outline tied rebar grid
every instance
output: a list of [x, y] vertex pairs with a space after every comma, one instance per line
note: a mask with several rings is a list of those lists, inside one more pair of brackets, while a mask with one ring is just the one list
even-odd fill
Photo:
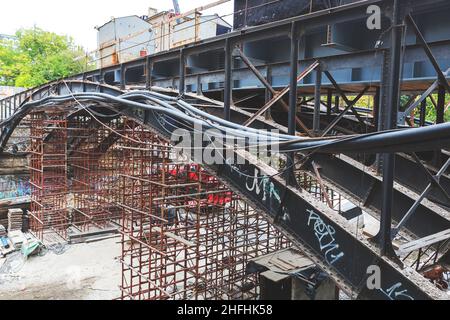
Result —
[[[122, 157], [119, 190], [121, 197], [119, 205], [122, 209], [123, 216], [122, 227], [122, 299], [153, 300], [183, 299], [194, 300], [217, 299], [256, 299], [258, 295], [258, 280], [256, 274], [246, 275], [246, 268], [250, 259], [280, 250], [289, 246], [288, 241], [265, 220], [236, 195], [203, 169], [200, 165], [176, 161], [172, 147], [152, 133], [131, 122], [127, 122], [121, 133], [134, 141], [121, 138], [117, 145]], [[145, 147], [135, 141], [146, 141]]]
[[[45, 111], [35, 112], [30, 115], [30, 173], [31, 199], [30, 222], [31, 231], [43, 242], [45, 234], [55, 232], [65, 240], [68, 240], [68, 229], [73, 226], [78, 232], [86, 232], [108, 228], [110, 221], [120, 220], [120, 211], [115, 205], [113, 190], [117, 179], [114, 152], [104, 153], [109, 148], [111, 136], [111, 130], [96, 126], [93, 118], [88, 115], [77, 115], [69, 119], [67, 114], [55, 108], [46, 108]], [[118, 125], [121, 121], [113, 121], [110, 126]]]
[[[72, 181], [71, 190], [72, 226], [82, 232], [88, 232], [93, 230], [104, 229], [110, 226], [110, 221], [116, 221], [120, 219], [120, 211], [115, 204], [116, 200], [113, 193], [115, 181], [117, 180], [117, 163], [114, 151], [104, 153], [110, 147], [110, 141], [113, 137], [110, 130], [103, 127], [98, 127], [94, 119], [89, 115], [78, 115], [70, 121], [70, 143], [69, 158], [71, 181]], [[113, 128], [121, 124], [117, 120], [109, 124]]]
[[67, 230], [69, 223], [69, 218], [67, 204], [68, 185], [67, 170], [67, 141], [68, 135], [66, 113], [57, 110], [33, 112], [30, 116], [31, 121], [30, 148], [30, 181], [31, 193], [30, 226], [31, 230], [39, 240], [43, 240], [46, 232], [53, 231], [65, 239], [67, 236]]
[[302, 189], [309, 193], [322, 202], [326, 204], [332, 209], [338, 213], [342, 215], [342, 209], [343, 199], [342, 195], [337, 192], [333, 189], [326, 186], [320, 183], [317, 177], [313, 177], [310, 173], [300, 170], [296, 170], [296, 177], [298, 182]]
[[31, 139], [30, 180], [32, 199], [31, 212], [31, 231], [43, 241], [46, 233], [55, 232], [67, 240], [69, 226], [83, 232], [105, 228], [110, 221], [119, 222], [122, 236], [122, 299], [256, 299], [259, 293], [258, 274], [246, 274], [246, 268], [251, 259], [289, 247], [290, 243], [265, 219], [250, 208], [248, 204], [208, 173], [199, 165], [177, 159], [171, 145], [135, 122], [120, 118], [110, 121], [107, 128], [96, 123], [91, 115], [81, 114], [69, 117], [55, 107], [31, 114]]

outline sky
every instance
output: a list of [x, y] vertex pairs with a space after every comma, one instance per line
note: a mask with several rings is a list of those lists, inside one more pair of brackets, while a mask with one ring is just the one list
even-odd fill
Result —
[[[0, 34], [13, 35], [19, 28], [31, 28], [35, 25], [40, 28], [59, 34], [72, 36], [77, 44], [82, 46], [88, 51], [96, 50], [97, 44], [97, 35], [96, 26], [100, 26], [107, 22], [113, 17], [132, 15], [147, 15], [149, 6], [161, 10], [169, 10], [173, 8], [172, 0], [78, 0], [74, 1], [60, 0], [9, 0], [2, 1], [0, 13]], [[216, 0], [179, 0], [181, 11], [184, 12], [215, 1]], [[222, 15], [233, 13], [233, 0], [204, 12], [208, 14], [215, 13]], [[227, 19], [228, 23], [232, 21]]]

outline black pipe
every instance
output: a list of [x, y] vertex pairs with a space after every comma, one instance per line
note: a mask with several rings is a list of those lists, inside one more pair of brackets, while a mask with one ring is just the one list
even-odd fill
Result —
[[[316, 149], [320, 153], [336, 154], [345, 153], [387, 153], [427, 151], [446, 147], [450, 146], [450, 123], [446, 123], [427, 127], [408, 129], [401, 129], [362, 135], [346, 136], [337, 138], [303, 139], [300, 140], [293, 135], [289, 141], [289, 136], [282, 135], [280, 150], [284, 152], [304, 151]], [[114, 104], [123, 108], [140, 108], [145, 110], [153, 108], [152, 105], [147, 105], [129, 100], [137, 98], [143, 98], [142, 94], [128, 94], [121, 97], [117, 97], [106, 94], [92, 93], [82, 93], [71, 96], [59, 97], [48, 97], [38, 100], [26, 103], [18, 110], [13, 117], [4, 122], [0, 123], [0, 127], [12, 129], [19, 123], [21, 119], [34, 109], [41, 107], [46, 107], [46, 104], [67, 102], [77, 100], [84, 103], [90, 101], [98, 101], [110, 104]], [[169, 107], [164, 107], [157, 112], [164, 112], [174, 117], [180, 116], [179, 112], [175, 113], [171, 111]], [[229, 123], [230, 128], [239, 129], [239, 125], [233, 123]], [[227, 122], [223, 120], [221, 124], [226, 131]], [[174, 97], [168, 97], [165, 101], [173, 101]], [[186, 114], [186, 119], [192, 119], [192, 115]], [[249, 134], [254, 134], [258, 130], [254, 130]]]

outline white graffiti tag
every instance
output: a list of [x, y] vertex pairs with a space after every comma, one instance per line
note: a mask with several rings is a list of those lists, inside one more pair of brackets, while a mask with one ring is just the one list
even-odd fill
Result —
[[344, 253], [339, 250], [339, 245], [334, 237], [336, 231], [332, 226], [325, 224], [321, 217], [312, 210], [306, 210], [309, 214], [308, 224], [309, 228], [312, 224], [313, 225], [316, 238], [319, 242], [320, 246], [320, 250], [324, 253], [326, 260], [330, 265], [334, 264], [344, 257]]
[[[247, 190], [251, 192], [255, 192], [259, 197], [262, 192], [262, 201], [266, 201], [269, 196], [269, 199], [274, 198], [281, 205], [281, 198], [279, 192], [275, 189], [275, 185], [271, 182], [267, 176], [259, 177], [259, 173], [258, 169], [255, 169], [254, 177], [252, 179], [248, 178], [246, 186]], [[250, 182], [249, 184], [249, 180], [251, 180]]]
[[265, 202], [269, 201], [271, 208], [274, 204], [280, 207], [279, 210], [281, 210], [281, 220], [287, 222], [291, 220], [291, 218], [288, 209], [281, 203], [283, 202], [280, 193], [273, 182], [272, 183], [267, 175], [259, 176], [259, 170], [255, 168], [254, 175], [253, 177], [247, 177], [246, 182], [246, 187], [249, 192], [252, 192], [263, 199], [260, 199]]
[[391, 300], [414, 300], [414, 298], [408, 295], [408, 290], [401, 290], [402, 286], [403, 286], [402, 283], [398, 283], [386, 290], [380, 290]]

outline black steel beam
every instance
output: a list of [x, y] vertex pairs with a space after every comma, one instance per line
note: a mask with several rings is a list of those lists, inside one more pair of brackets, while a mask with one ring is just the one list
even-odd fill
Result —
[[[362, 203], [362, 209], [374, 215], [379, 216], [381, 212], [383, 200], [382, 189], [382, 180], [374, 174], [368, 171], [363, 165], [358, 163], [354, 160], [344, 156], [338, 157], [317, 154], [312, 157], [312, 160], [321, 167], [321, 176], [336, 190], [356, 203]], [[405, 226], [405, 230], [409, 233], [413, 234], [419, 238], [443, 231], [450, 228], [450, 221], [445, 210], [434, 206], [421, 204], [416, 213]], [[396, 186], [392, 191], [393, 198], [392, 211], [392, 219], [397, 222], [401, 220], [403, 216], [415, 202], [416, 198], [405, 188]], [[396, 166], [397, 170], [397, 176], [402, 175], [403, 179], [407, 179], [400, 166], [407, 162], [399, 162], [399, 166]], [[418, 174], [418, 177], [422, 177], [422, 173], [415, 171], [407, 173], [411, 175]], [[414, 181], [412, 177], [408, 178], [410, 183]], [[312, 168], [308, 167], [308, 170], [312, 172]], [[427, 179], [423, 181], [427, 184]]]
[[333, 91], [330, 89], [328, 89], [327, 92], [327, 117], [330, 117], [332, 115], [333, 107]]
[[125, 89], [126, 85], [126, 72], [127, 70], [125, 64], [121, 64], [120, 67], [120, 89], [123, 90]]
[[[297, 102], [298, 94], [297, 90], [298, 82], [298, 71], [299, 49], [299, 35], [296, 24], [294, 21], [291, 26], [290, 41], [290, 73], [289, 77], [290, 81], [289, 90], [289, 98], [288, 121], [288, 134], [295, 136], [297, 131], [296, 121], [297, 117]], [[286, 168], [285, 177], [287, 184], [292, 185], [296, 184], [294, 173], [294, 154], [288, 154]]]
[[[367, 271], [369, 267], [376, 265], [380, 267], [382, 276], [381, 290], [370, 290], [365, 294], [372, 299], [402, 299], [409, 300], [429, 298], [419, 286], [389, 262], [379, 257], [378, 252], [373, 251], [353, 234], [340, 224], [339, 218], [329, 209], [315, 201], [312, 196], [299, 193], [296, 189], [286, 186], [283, 181], [275, 177], [269, 178], [275, 172], [263, 170], [251, 162], [246, 165], [220, 168], [218, 176], [224, 180], [253, 204], [262, 210], [266, 215], [279, 222], [279, 226], [294, 242], [308, 251], [308, 256], [316, 261], [322, 261], [318, 264], [335, 278], [342, 278], [345, 283], [360, 293], [366, 288]], [[257, 185], [265, 182], [269, 187], [270, 193], [261, 192]], [[398, 295], [388, 293], [389, 289], [399, 284]], [[342, 287], [342, 283], [338, 281], [338, 285]]]
[[446, 91], [450, 93], [450, 86], [447, 81], [446, 77], [444, 76], [443, 72], [440, 67], [438, 61], [437, 61], [424, 37], [420, 31], [411, 15], [407, 15], [406, 20], [411, 27], [417, 38], [419, 42], [423, 47], [424, 50], [435, 70], [437, 74], [440, 84], [441, 85], [445, 87]]
[[[407, 156], [401, 155], [397, 155], [396, 159], [395, 178], [398, 182], [419, 194], [423, 192], [429, 183], [427, 179], [427, 175], [423, 171], [417, 163]], [[436, 189], [432, 189], [427, 197], [429, 200], [445, 206], [450, 209], [450, 202]], [[450, 190], [450, 177], [447, 175], [443, 175], [440, 180], [440, 183], [445, 190]], [[436, 173], [437, 171], [427, 167], [431, 172]]]
[[421, 101], [420, 114], [420, 125], [421, 127], [425, 126], [426, 122], [427, 103], [426, 99], [423, 99], [422, 103]]

